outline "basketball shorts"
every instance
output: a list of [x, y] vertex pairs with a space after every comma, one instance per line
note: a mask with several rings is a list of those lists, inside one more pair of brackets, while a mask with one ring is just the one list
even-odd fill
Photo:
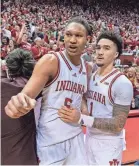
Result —
[[122, 156], [123, 148], [123, 140], [122, 138], [112, 139], [100, 139], [92, 137], [86, 137], [86, 144], [85, 142], [87, 154], [89, 163], [89, 165], [121, 165]]
[[37, 153], [40, 163], [38, 164], [43, 165], [88, 165], [88, 162], [85, 149], [84, 138], [83, 133], [81, 133], [75, 137], [60, 143], [55, 144], [50, 146], [44, 147], [37, 147]]

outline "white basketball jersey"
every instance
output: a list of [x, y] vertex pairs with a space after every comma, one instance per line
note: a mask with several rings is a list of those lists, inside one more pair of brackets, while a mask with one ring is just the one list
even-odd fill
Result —
[[55, 79], [44, 88], [42, 93], [43, 95], [41, 106], [41, 110], [40, 117], [38, 124], [37, 137], [37, 142], [39, 146], [50, 146], [48, 145], [56, 144], [69, 139], [76, 136], [77, 135], [82, 131], [81, 127], [78, 125], [66, 123], [61, 120], [58, 115], [58, 109], [65, 105], [65, 106], [70, 107], [70, 106], [78, 110], [79, 112], [81, 109], [81, 103], [83, 94], [87, 91], [87, 76], [86, 67], [83, 59], [81, 59], [81, 64], [80, 66], [76, 66], [71, 63], [66, 56], [66, 52], [64, 51], [62, 52], [57, 53], [56, 57], [58, 58], [59, 64], [59, 68], [56, 76]]
[[[96, 118], [112, 118], [114, 99], [115, 97], [113, 93], [112, 92], [112, 86], [115, 81], [121, 77], [124, 77], [122, 76], [123, 74], [117, 69], [113, 69], [109, 74], [103, 77], [96, 74], [98, 72], [96, 72], [92, 75], [90, 80], [89, 85], [87, 96], [87, 100], [88, 110], [90, 114], [91, 115]], [[105, 136], [105, 138], [111, 138], [111, 135], [113, 139], [114, 134], [117, 137], [122, 137], [122, 132], [115, 134], [108, 133], [95, 128], [88, 128], [88, 132], [91, 134], [95, 137], [100, 136]], [[107, 136], [109, 137], [106, 137]]]

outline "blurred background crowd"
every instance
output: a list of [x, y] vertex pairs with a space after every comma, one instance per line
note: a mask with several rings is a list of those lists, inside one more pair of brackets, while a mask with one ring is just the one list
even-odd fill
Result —
[[83, 56], [85, 60], [90, 62], [94, 67], [95, 61], [95, 45], [96, 39], [101, 31], [106, 29], [113, 30], [121, 35], [124, 41], [122, 58], [132, 57], [130, 60], [124, 61], [121, 59], [117, 59], [115, 62], [115, 66], [125, 73], [126, 76], [130, 79], [133, 84], [134, 88], [134, 96], [131, 108], [139, 108], [139, 43], [139, 4], [138, 0], [106, 0], [108, 1], [100, 0], [80, 0], [76, 1], [72, 0], [24, 0], [2, 1], [1, 22], [1, 39], [0, 43], [1, 47], [1, 60], [4, 60], [8, 54], [16, 48], [20, 48], [28, 51], [32, 54], [33, 58], [37, 61], [44, 55], [52, 51], [60, 51], [64, 50], [64, 29], [66, 24], [69, 19], [75, 16], [79, 16], [83, 17], [87, 19], [92, 29], [88, 42], [84, 51]]

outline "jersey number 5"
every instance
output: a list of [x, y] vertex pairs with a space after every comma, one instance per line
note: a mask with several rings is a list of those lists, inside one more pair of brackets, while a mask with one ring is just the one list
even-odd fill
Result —
[[72, 101], [73, 100], [69, 98], [65, 98], [65, 100], [64, 105], [69, 108], [70, 108]]

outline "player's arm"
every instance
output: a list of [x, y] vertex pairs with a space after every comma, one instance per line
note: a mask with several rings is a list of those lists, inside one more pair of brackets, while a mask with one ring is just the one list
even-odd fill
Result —
[[[66, 122], [72, 122], [77, 123], [77, 122], [81, 124], [91, 128], [91, 127], [96, 128], [102, 131], [113, 133], [115, 133], [120, 132], [123, 128], [125, 124], [130, 108], [131, 101], [133, 96], [133, 89], [132, 84], [128, 83], [126, 84], [125, 82], [124, 86], [118, 87], [118, 89], [116, 92], [115, 104], [113, 106], [113, 114], [112, 118], [96, 118], [89, 116], [81, 114], [76, 110], [74, 109], [70, 110], [67, 108], [61, 108], [63, 109], [59, 111], [59, 114], [62, 120]], [[64, 116], [64, 120], [63, 118]]]
[[52, 54], [46, 54], [48, 55], [44, 55], [38, 62], [35, 67], [31, 77], [28, 82], [25, 86], [23, 90], [22, 89], [22, 93], [26, 94], [27, 95], [32, 98], [36, 98], [37, 96], [47, 83], [49, 81], [53, 79], [57, 72], [58, 68], [58, 61], [56, 57]]
[[115, 95], [112, 118], [96, 118], [92, 117], [87, 120], [88, 119], [84, 118], [84, 124], [86, 120], [89, 127], [92, 127], [98, 129], [105, 132], [114, 133], [120, 132], [124, 127], [126, 121], [130, 108], [131, 101], [133, 96], [133, 88], [131, 83], [126, 81], [120, 84], [118, 82], [114, 85], [113, 86], [114, 89], [113, 92]]
[[[82, 114], [86, 114], [86, 115], [89, 115], [88, 109], [87, 109], [87, 100], [86, 100], [86, 94], [87, 92], [83, 95], [83, 98], [82, 98], [82, 103], [81, 103], [81, 112], [82, 112]], [[88, 84], [92, 74], [92, 65], [90, 63], [86, 62], [86, 67], [87, 69], [86, 70], [87, 70], [87, 84]], [[88, 85], [87, 85], [88, 86]]]
[[58, 69], [58, 62], [57, 58], [53, 55], [45, 55], [39, 60], [35, 67], [32, 75], [28, 82], [24, 88], [21, 93], [17, 94], [16, 96], [12, 96], [10, 101], [8, 103], [5, 108], [5, 111], [8, 116], [12, 118], [18, 118], [28, 113], [31, 109], [35, 107], [35, 105], [36, 101], [34, 99], [36, 98], [48, 81], [52, 80], [56, 74]]
[[89, 114], [87, 107], [87, 102], [85, 96], [83, 96], [81, 106], [81, 113], [86, 115], [90, 115]]
[[131, 84], [128, 82], [123, 82], [125, 83], [121, 83], [120, 87], [119, 84], [115, 85], [115, 89], [114, 94], [115, 92], [115, 98], [113, 108], [113, 114], [112, 118], [94, 118], [93, 127], [106, 132], [114, 133], [119, 132], [123, 129], [130, 110], [130, 107], [133, 95], [133, 89], [132, 84]]
[[113, 107], [113, 117], [111, 118], [94, 118], [93, 127], [99, 129], [99, 130], [111, 133], [116, 133], [121, 131], [124, 127], [126, 120], [127, 119], [130, 108], [130, 105], [125, 106], [125, 105], [114, 104]]

